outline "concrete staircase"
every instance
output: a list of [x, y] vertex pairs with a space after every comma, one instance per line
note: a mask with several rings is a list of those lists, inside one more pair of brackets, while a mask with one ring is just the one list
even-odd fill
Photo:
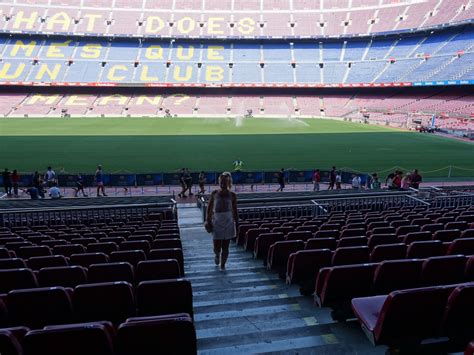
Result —
[[267, 271], [260, 260], [254, 260], [251, 254], [231, 242], [231, 250], [226, 271], [221, 271], [214, 265], [212, 246], [212, 237], [203, 229], [201, 212], [190, 203], [179, 208], [179, 218], [185, 263], [186, 278], [192, 282], [194, 299], [195, 322], [198, 340], [198, 349], [201, 354], [259, 353], [376, 354], [383, 353], [384, 349], [375, 349], [367, 340], [357, 322], [335, 323], [331, 318], [329, 309], [320, 309], [313, 305], [311, 298], [300, 295], [298, 286], [287, 286], [276, 274]]

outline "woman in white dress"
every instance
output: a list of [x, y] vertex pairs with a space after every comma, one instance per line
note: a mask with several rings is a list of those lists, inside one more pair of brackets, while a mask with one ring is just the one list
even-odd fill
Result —
[[206, 229], [212, 233], [214, 246], [215, 260], [215, 264], [220, 266], [222, 270], [225, 270], [225, 266], [229, 253], [229, 248], [230, 240], [235, 238], [238, 225], [237, 200], [235, 192], [230, 191], [232, 184], [232, 178], [230, 172], [223, 172], [219, 178], [219, 185], [220, 189], [212, 192], [209, 202], [207, 210]]

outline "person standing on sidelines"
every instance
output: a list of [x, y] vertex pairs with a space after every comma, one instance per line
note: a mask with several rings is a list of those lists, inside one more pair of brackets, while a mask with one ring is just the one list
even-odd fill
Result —
[[205, 190], [206, 176], [204, 171], [201, 171], [198, 177], [198, 182], [200, 190], [199, 189], [198, 195], [203, 195], [205, 192]]
[[11, 180], [13, 189], [13, 193], [14, 197], [18, 197], [18, 192], [20, 179], [20, 175], [18, 173], [16, 169], [13, 171], [11, 175]]
[[206, 221], [205, 226], [206, 230], [213, 235], [214, 252], [215, 256], [214, 261], [216, 265], [220, 265], [221, 270], [225, 270], [225, 266], [228, 258], [230, 240], [235, 238], [238, 227], [237, 197], [235, 193], [231, 191], [232, 179], [230, 172], [223, 172], [219, 178], [219, 190], [212, 191], [208, 204]]
[[283, 167], [278, 173], [277, 180], [280, 186], [279, 187], [277, 190], [277, 192], [283, 192], [283, 190], [285, 187], [285, 172]]
[[352, 188], [355, 189], [360, 189], [361, 187], [361, 178], [358, 176], [354, 174], [353, 176], [352, 183]]
[[313, 174], [312, 178], [313, 186], [313, 191], [319, 191], [320, 189], [320, 183], [321, 179], [320, 170], [318, 169], [316, 169]]
[[341, 189], [342, 179], [342, 175], [341, 171], [340, 171], [336, 173], [335, 182], [336, 188], [337, 190]]
[[79, 192], [82, 192], [83, 197], [87, 197], [87, 194], [85, 193], [84, 186], [84, 182], [83, 178], [81, 174], [78, 174], [76, 180], [75, 185], [76, 183], [75, 193], [75, 197], [78, 197]]
[[102, 192], [103, 196], [107, 196], [107, 194], [105, 192], [105, 188], [103, 180], [103, 175], [102, 166], [100, 165], [98, 165], [94, 177], [97, 187], [97, 197], [101, 197], [100, 192]]
[[5, 168], [4, 172], [2, 174], [4, 189], [7, 196], [10, 196], [12, 192], [12, 188], [11, 173], [8, 168]]
[[55, 172], [52, 168], [51, 166], [48, 166], [47, 170], [44, 176], [44, 182], [47, 187], [53, 187], [56, 182], [56, 176]]
[[329, 174], [329, 185], [328, 190], [333, 190], [336, 183], [336, 174], [337, 176], [336, 168], [337, 167], [333, 166]]

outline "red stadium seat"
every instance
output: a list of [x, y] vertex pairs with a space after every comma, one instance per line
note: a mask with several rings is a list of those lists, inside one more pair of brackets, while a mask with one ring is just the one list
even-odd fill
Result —
[[370, 258], [371, 262], [380, 262], [385, 260], [389, 260], [404, 259], [406, 255], [407, 250], [407, 246], [403, 243], [396, 243], [394, 244], [377, 245], [373, 249]]
[[122, 251], [111, 252], [110, 257], [110, 262], [127, 262], [136, 267], [140, 261], [142, 261], [146, 260], [146, 255], [144, 251], [142, 250], [120, 250]]
[[138, 314], [141, 316], [153, 316], [177, 313], [188, 313], [193, 319], [193, 299], [191, 283], [183, 279], [148, 281], [140, 282], [137, 288], [137, 298]]
[[35, 330], [28, 333], [24, 340], [24, 346], [25, 354], [38, 355], [46, 354], [51, 355], [78, 354], [93, 354], [114, 355], [114, 334], [104, 322], [96, 322], [98, 323], [75, 324], [50, 327], [40, 330]]
[[447, 335], [452, 340], [463, 347], [472, 339], [474, 332], [474, 325], [472, 321], [472, 317], [474, 313], [474, 283], [468, 283], [455, 288], [448, 298], [442, 325], [443, 334]]
[[40, 287], [54, 287], [56, 286], [69, 287], [73, 288], [80, 284], [86, 284], [88, 279], [87, 274], [87, 269], [83, 267], [79, 266], [62, 266], [60, 267], [46, 267], [41, 269], [38, 274], [38, 280]]
[[74, 308], [76, 321], [80, 322], [103, 321], [110, 321], [116, 325], [135, 315], [136, 313], [134, 293], [132, 285], [126, 282], [110, 282], [108, 283], [101, 283], [82, 285], [76, 287], [74, 293]]
[[334, 253], [332, 259], [332, 266], [342, 265], [357, 264], [364, 263], [368, 263], [370, 258], [369, 249], [367, 246], [361, 246], [357, 247], [350, 247], [338, 248]]
[[16, 269], [12, 270], [0, 270], [0, 294], [7, 293], [13, 290], [34, 288], [38, 287], [38, 283], [35, 275], [31, 269]]
[[167, 260], [156, 260], [140, 261], [137, 266], [136, 271], [136, 279], [137, 283], [144, 281], [154, 280], [175, 279], [179, 278], [181, 274], [179, 265], [177, 261], [173, 259], [169, 259]]
[[387, 294], [393, 291], [418, 287], [421, 285], [421, 273], [423, 262], [423, 260], [409, 259], [404, 260], [393, 260], [381, 262], [377, 267], [374, 274], [373, 285], [373, 292], [378, 295], [383, 294]]
[[270, 270], [277, 270], [283, 273], [283, 269], [286, 268], [287, 263], [289, 258], [291, 254], [304, 249], [304, 242], [300, 240], [295, 241], [283, 241], [274, 243], [270, 248], [268, 253], [267, 262], [267, 268]]
[[443, 285], [459, 283], [464, 281], [464, 273], [467, 260], [465, 256], [459, 255], [452, 255], [450, 256], [443, 256], [431, 257], [424, 261], [421, 276], [423, 285], [427, 286], [438, 285]]
[[320, 249], [326, 249], [335, 250], [337, 246], [337, 242], [335, 238], [310, 238], [312, 239], [308, 239], [305, 245], [305, 250]]
[[329, 249], [319, 249], [317, 250], [301, 250], [291, 254], [288, 260], [286, 279], [288, 283], [297, 283], [314, 282], [318, 273], [321, 268], [331, 265], [332, 253]]
[[82, 254], [75, 254], [71, 255], [70, 259], [70, 263], [73, 265], [77, 265], [85, 267], [89, 267], [89, 265], [99, 263], [107, 263], [109, 262], [109, 258], [106, 254], [102, 253], [86, 253]]
[[184, 276], [184, 262], [183, 251], [180, 249], [174, 248], [170, 248], [168, 249], [152, 249], [148, 257], [149, 260], [175, 259], [178, 263], [180, 268], [181, 276]]
[[27, 266], [24, 260], [19, 258], [13, 258], [9, 259], [0, 259], [0, 270], [14, 269], [27, 268]]
[[48, 287], [46, 288], [40, 288], [19, 290], [15, 290], [8, 293], [6, 300], [9, 314], [9, 318], [14, 325], [21, 326], [26, 326], [33, 329], [41, 328], [47, 325], [62, 324], [73, 322], [73, 309], [70, 295], [71, 291], [62, 287]]
[[123, 281], [133, 284], [135, 279], [134, 274], [134, 267], [130, 263], [126, 262], [110, 262], [112, 263], [95, 264], [91, 264], [88, 269], [88, 278], [90, 283], [101, 283]]
[[170, 354], [174, 353], [179, 354], [197, 354], [197, 344], [195, 328], [191, 316], [180, 314], [175, 315], [169, 314], [168, 315], [159, 317], [146, 317], [142, 319], [138, 318], [131, 319], [121, 325], [118, 329], [118, 347], [120, 355], [133, 355], [137, 354], [148, 355], [156, 354], [156, 347], [159, 343], [159, 349], [160, 353]]
[[283, 241], [285, 237], [284, 233], [278, 232], [274, 232], [270, 233], [264, 233], [259, 235], [255, 242], [254, 253], [254, 258], [264, 258], [264, 265], [266, 265], [266, 260], [268, 255], [268, 251], [271, 245], [279, 241]]
[[27, 262], [28, 267], [34, 270], [39, 270], [45, 267], [55, 267], [68, 266], [69, 264], [68, 260], [63, 256], [61, 255], [53, 255], [49, 256], [45, 256], [31, 257]]
[[434, 240], [430, 241], [419, 241], [411, 243], [408, 247], [406, 258], [425, 258], [435, 256], [439, 256], [444, 255], [443, 243], [441, 241]]

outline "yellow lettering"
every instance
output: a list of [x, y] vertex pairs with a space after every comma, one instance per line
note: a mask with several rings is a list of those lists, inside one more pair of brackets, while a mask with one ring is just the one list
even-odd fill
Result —
[[59, 97], [59, 95], [51, 95], [45, 96], [38, 94], [32, 96], [27, 100], [26, 104], [31, 105], [33, 105], [37, 103], [38, 102], [40, 102], [51, 105], [55, 103], [55, 102]]
[[14, 17], [14, 21], [12, 26], [15, 30], [16, 29], [20, 28], [21, 24], [23, 23], [27, 24], [25, 26], [26, 29], [32, 29], [36, 20], [38, 16], [38, 12], [35, 11], [30, 14], [29, 17], [25, 17], [25, 12], [23, 11], [18, 11]]
[[224, 46], [209, 46], [208, 49], [207, 54], [207, 58], [210, 60], [224, 60], [224, 57], [218, 52], [224, 50]]
[[107, 96], [102, 98], [99, 103], [99, 105], [107, 105], [111, 102], [114, 102], [119, 105], [125, 105], [127, 102], [128, 98], [129, 97], [117, 94], [115, 95]]
[[64, 58], [65, 56], [61, 51], [59, 48], [60, 47], [67, 47], [71, 42], [71, 40], [69, 40], [65, 42], [51, 43], [48, 47], [48, 51], [47, 49], [46, 57], [51, 58]]
[[207, 66], [206, 69], [206, 81], [223, 81], [224, 77], [224, 70], [222, 67], [216, 66]]
[[150, 16], [146, 18], [146, 23], [145, 32], [148, 33], [157, 33], [160, 31], [165, 27], [165, 23], [160, 17], [156, 16]]
[[59, 12], [57, 13], [56, 13], [48, 19], [46, 28], [49, 30], [53, 29], [55, 25], [62, 25], [61, 29], [64, 31], [68, 30], [71, 24], [71, 19], [67, 13], [65, 12]]
[[155, 105], [155, 106], [159, 105], [161, 98], [161, 96], [147, 97], [149, 96], [140, 95], [142, 96], [137, 97], [136, 100], [136, 104], [139, 105], [143, 105], [145, 101], [147, 102], [151, 105]]
[[145, 52], [145, 57], [148, 59], [163, 59], [163, 50], [161, 46], [157, 45], [152, 45], [147, 48]]
[[187, 34], [193, 31], [195, 27], [196, 23], [195, 22], [192, 18], [188, 17], [181, 18], [183, 19], [178, 20], [177, 25], [178, 30], [180, 33]]
[[85, 14], [84, 17], [87, 21], [87, 26], [86, 30], [90, 32], [94, 30], [96, 20], [102, 18], [102, 15], [96, 14]]
[[178, 46], [176, 55], [178, 59], [185, 60], [189, 60], [193, 58], [194, 52], [194, 46], [189, 46], [187, 54], [184, 54], [184, 47], [182, 46]]
[[121, 75], [119, 76], [115, 73], [118, 71], [128, 71], [128, 68], [124, 65], [115, 65], [111, 67], [108, 73], [107, 78], [111, 81], [121, 81], [125, 80], [126, 76]]
[[220, 28], [222, 28], [221, 24], [226, 20], [222, 17], [210, 17], [208, 20], [207, 26], [207, 30], [208, 34], [215, 34], [219, 35], [220, 34], [224, 34], [224, 31]]
[[31, 41], [31, 42], [27, 44], [23, 43], [24, 42], [20, 40], [16, 40], [15, 44], [10, 53], [11, 56], [14, 57], [17, 55], [20, 49], [24, 51], [25, 55], [25, 56], [30, 57], [32, 54], [37, 42], [35, 41]]
[[99, 44], [87, 44], [82, 47], [82, 51], [80, 55], [81, 58], [92, 59], [99, 58], [101, 53], [101, 48], [103, 47]]
[[156, 82], [159, 81], [159, 78], [154, 76], [149, 76], [148, 72], [149, 70], [149, 66], [144, 64], [141, 72], [140, 79], [142, 81], [152, 81]]
[[14, 73], [12, 74], [8, 74], [9, 71], [11, 67], [11, 63], [5, 63], [0, 71], [0, 79], [15, 79], [19, 77], [22, 73], [24, 70], [26, 65], [23, 63], [19, 63]]
[[85, 106], [87, 105], [87, 101], [85, 97], [80, 96], [76, 95], [70, 95], [65, 104], [67, 106]]
[[51, 70], [48, 65], [49, 64], [42, 64], [39, 69], [37, 74], [35, 78], [37, 80], [42, 80], [44, 75], [46, 74], [49, 76], [50, 80], [55, 80], [57, 77], [61, 69], [61, 65], [59, 64], [55, 64], [53, 69]]
[[181, 67], [179, 66], [175, 66], [173, 76], [176, 81], [188, 81], [192, 78], [193, 67], [189, 65], [187, 66], [186, 67], [186, 72], [184, 76], [181, 76]]
[[253, 32], [254, 32], [255, 26], [255, 20], [254, 20], [251, 18], [246, 17], [239, 20], [238, 23], [237, 29], [240, 33], [245, 34], [249, 34]]

